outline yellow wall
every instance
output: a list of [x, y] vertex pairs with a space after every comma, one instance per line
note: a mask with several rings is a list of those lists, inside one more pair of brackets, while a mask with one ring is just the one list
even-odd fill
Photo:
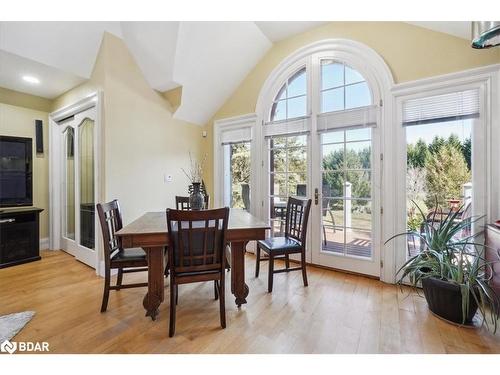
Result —
[[[188, 181], [180, 169], [189, 167], [189, 150], [198, 158], [202, 147], [202, 127], [173, 119], [170, 104], [157, 92], [148, 85], [141, 72], [122, 40], [110, 34], [105, 34], [90, 81], [66, 93], [54, 101], [54, 110], [70, 104], [98, 89], [104, 90], [104, 178], [101, 184], [105, 194], [97, 201], [119, 199], [124, 213], [124, 221], [129, 222], [148, 210], [163, 210], [167, 207], [174, 207], [174, 195], [187, 195]], [[171, 174], [174, 182], [164, 183], [164, 174]]]
[[480, 50], [472, 49], [468, 40], [463, 39], [400, 22], [333, 22], [276, 43], [253, 69], [205, 127], [209, 135], [204, 143], [205, 151], [209, 156], [207, 162], [208, 166], [206, 182], [209, 191], [213, 192], [213, 120], [241, 115], [254, 112], [256, 103], [261, 87], [273, 69], [288, 56], [298, 49], [314, 42], [325, 39], [340, 38], [349, 39], [361, 42], [372, 48], [382, 56], [392, 72], [395, 82], [399, 83], [468, 69], [500, 62], [500, 49]]
[[[49, 163], [48, 148], [48, 112], [3, 103], [3, 98], [0, 96], [0, 135], [28, 137], [33, 139], [33, 205], [40, 208], [44, 209], [40, 216], [40, 238], [48, 238], [49, 233], [48, 211], [49, 207], [48, 178], [48, 167]], [[37, 154], [35, 144], [35, 129], [34, 120], [39, 119], [43, 121], [43, 130], [44, 154]], [[15, 102], [27, 106], [31, 103], [43, 102], [42, 98], [34, 97], [29, 98], [29, 95], [22, 94], [23, 102]]]
[[174, 113], [176, 110], [180, 105], [182, 101], [182, 94], [183, 88], [184, 87], [180, 86], [175, 88], [161, 93], [161, 94], [170, 104], [173, 111]]
[[49, 113], [51, 109], [52, 105], [52, 100], [32, 95], [23, 93], [8, 89], [0, 87], [0, 103], [37, 110]]

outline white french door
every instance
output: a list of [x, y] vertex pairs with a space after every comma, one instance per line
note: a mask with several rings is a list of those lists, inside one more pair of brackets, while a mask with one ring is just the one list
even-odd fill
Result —
[[61, 194], [60, 195], [62, 211], [61, 220], [61, 234], [60, 243], [62, 249], [72, 255], [78, 260], [96, 269], [96, 218], [95, 213], [96, 183], [95, 153], [96, 147], [95, 127], [96, 111], [94, 106], [59, 123], [60, 159]]
[[322, 132], [313, 137], [312, 154], [312, 172], [314, 184], [312, 211], [312, 244], [311, 251], [312, 263], [348, 271], [375, 276], [380, 276], [380, 159], [378, 149], [378, 132], [376, 128], [366, 127], [350, 129], [339, 129]]

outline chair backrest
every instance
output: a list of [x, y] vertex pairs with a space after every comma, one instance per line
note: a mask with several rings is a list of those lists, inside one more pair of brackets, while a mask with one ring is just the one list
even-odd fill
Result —
[[170, 237], [169, 256], [170, 271], [174, 275], [185, 272], [193, 272], [225, 270], [225, 256], [226, 236], [229, 214], [229, 208], [226, 207], [218, 209], [196, 211], [167, 209], [166, 213], [168, 232]]
[[177, 196], [175, 197], [176, 205], [176, 209], [179, 210], [190, 210], [189, 197], [181, 196]]
[[115, 253], [122, 250], [121, 244], [118, 237], [114, 234], [123, 227], [119, 202], [116, 199], [110, 202], [101, 204], [97, 203], [97, 208], [104, 244], [104, 257], [106, 264], [110, 260]]
[[242, 193], [242, 198], [244, 205], [245, 210], [249, 211], [250, 209], [250, 188], [249, 184], [245, 183], [243, 183], [242, 185], [241, 183]]
[[293, 238], [299, 241], [304, 246], [307, 234], [308, 219], [309, 217], [311, 203], [311, 199], [304, 199], [289, 197], [287, 205], [285, 229], [285, 236]]
[[[176, 203], [176, 209], [179, 210], [191, 210], [191, 209], [189, 201], [189, 196], [177, 196], [175, 197]], [[209, 205], [209, 195], [204, 195], [204, 209], [208, 209]]]
[[304, 197], [306, 197], [307, 185], [305, 184], [297, 184], [296, 188], [297, 192], [297, 196]]

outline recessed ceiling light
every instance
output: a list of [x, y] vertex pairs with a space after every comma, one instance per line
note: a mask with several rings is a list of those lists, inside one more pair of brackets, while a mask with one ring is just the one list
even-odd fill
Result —
[[40, 80], [38, 78], [31, 76], [26, 75], [22, 77], [24, 81], [25, 81], [32, 84], [39, 84], [40, 82]]

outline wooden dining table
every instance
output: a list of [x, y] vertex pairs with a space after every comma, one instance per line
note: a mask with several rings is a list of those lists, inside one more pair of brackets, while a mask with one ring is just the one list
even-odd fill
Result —
[[[143, 300], [143, 305], [146, 311], [146, 315], [155, 320], [158, 314], [159, 308], [164, 299], [164, 259], [165, 249], [170, 243], [167, 227], [166, 212], [148, 212], [116, 232], [116, 236], [120, 237], [123, 248], [142, 247], [146, 253], [148, 266], [148, 290]], [[246, 298], [249, 292], [248, 286], [245, 282], [245, 266], [244, 257], [246, 244], [250, 241], [264, 239], [266, 230], [271, 229], [269, 225], [246, 211], [239, 209], [230, 209], [227, 237], [230, 246], [231, 284], [231, 292], [235, 297], [235, 303], [239, 307], [243, 304], [247, 303]]]

